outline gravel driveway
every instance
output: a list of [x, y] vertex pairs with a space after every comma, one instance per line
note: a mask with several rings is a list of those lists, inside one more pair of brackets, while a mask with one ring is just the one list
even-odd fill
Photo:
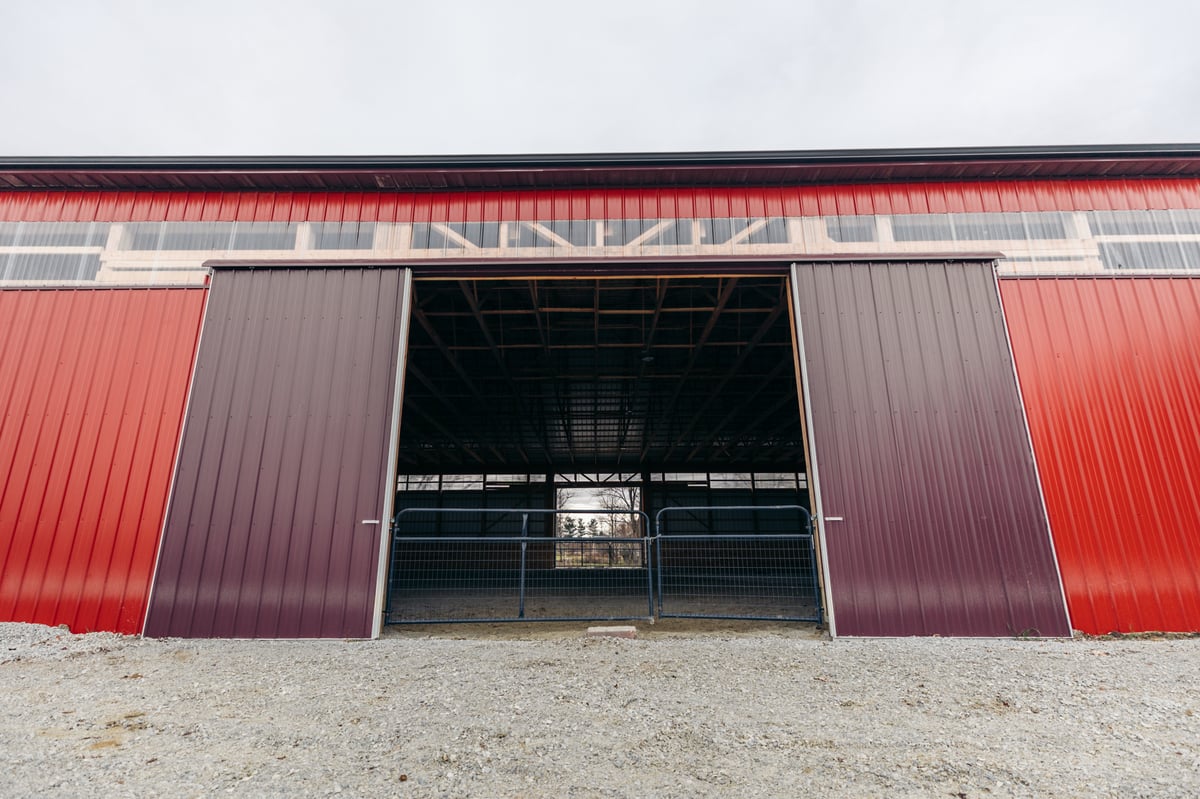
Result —
[[144, 640], [105, 634], [77, 635], [36, 625], [0, 624], [0, 775], [3, 796], [296, 796], [300, 795], [493, 797], [892, 796], [1200, 796], [1200, 639], [984, 640], [824, 640], [804, 628], [644, 626], [639, 640], [584, 639], [583, 627], [419, 628], [371, 642], [295, 642]]

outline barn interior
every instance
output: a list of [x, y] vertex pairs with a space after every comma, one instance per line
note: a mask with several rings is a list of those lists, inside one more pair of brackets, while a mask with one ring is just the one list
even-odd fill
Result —
[[[786, 594], [802, 582], [815, 605], [816, 573], [811, 538], [783, 539], [809, 532], [804, 428], [798, 396], [789, 291], [785, 276], [736, 275], [423, 279], [415, 280], [405, 376], [388, 612], [391, 622], [532, 618], [634, 618], [663, 613], [662, 576], [682, 580], [673, 602], [680, 613], [778, 619], [790, 613]], [[648, 543], [657, 531], [672, 538], [657, 550]]]

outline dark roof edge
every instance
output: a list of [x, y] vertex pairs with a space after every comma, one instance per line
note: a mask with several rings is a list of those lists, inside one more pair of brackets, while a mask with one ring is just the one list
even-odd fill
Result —
[[161, 171], [354, 170], [358, 169], [399, 170], [516, 169], [767, 166], [840, 164], [849, 165], [1060, 160], [1065, 161], [1200, 158], [1200, 144], [1141, 144], [1133, 145], [1095, 145], [929, 148], [632, 153], [473, 155], [365, 156], [206, 156], [0, 157], [0, 172], [29, 171], [102, 171], [106, 170]]

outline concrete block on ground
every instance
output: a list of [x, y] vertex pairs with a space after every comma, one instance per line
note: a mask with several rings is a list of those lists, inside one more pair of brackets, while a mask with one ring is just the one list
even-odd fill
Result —
[[587, 637], [605, 637], [631, 639], [637, 639], [637, 627], [629, 625], [627, 626], [603, 626], [589, 627], [587, 631]]

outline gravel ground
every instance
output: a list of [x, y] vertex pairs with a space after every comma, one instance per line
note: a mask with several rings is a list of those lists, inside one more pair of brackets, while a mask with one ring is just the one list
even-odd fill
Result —
[[1200, 639], [980, 640], [923, 639], [826, 641], [804, 628], [643, 626], [640, 640], [584, 639], [583, 625], [555, 628], [416, 629], [368, 642], [285, 642], [146, 640], [106, 634], [78, 635], [37, 625], [0, 624], [0, 775], [3, 796], [295, 796], [299, 795], [495, 797], [890, 796], [1198, 796], [1200, 787]]

